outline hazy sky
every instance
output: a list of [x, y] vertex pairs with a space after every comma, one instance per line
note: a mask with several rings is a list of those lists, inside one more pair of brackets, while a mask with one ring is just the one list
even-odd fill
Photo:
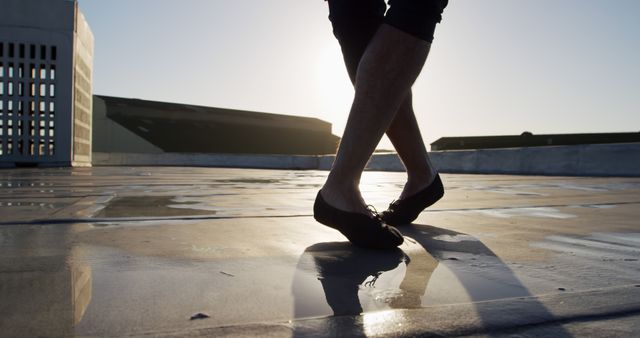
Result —
[[[554, 133], [640, 131], [640, 0], [451, 0], [440, 25], [426, 66], [414, 87], [414, 103], [421, 128], [428, 144], [443, 136], [518, 134], [526, 130], [535, 134]], [[108, 0], [79, 0], [95, 36], [94, 93], [99, 94], [315, 117], [331, 122], [335, 134], [342, 135], [353, 93], [345, 71], [338, 44], [332, 36], [326, 4], [323, 0]], [[383, 140], [380, 147], [389, 148], [388, 140]]]

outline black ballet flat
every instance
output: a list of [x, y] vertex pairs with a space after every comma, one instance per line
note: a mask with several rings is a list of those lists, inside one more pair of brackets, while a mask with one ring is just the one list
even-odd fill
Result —
[[381, 217], [385, 223], [395, 226], [409, 224], [413, 222], [423, 210], [432, 205], [442, 198], [444, 194], [444, 190], [442, 182], [438, 174], [437, 173], [434, 181], [428, 186], [416, 194], [406, 198], [392, 202], [387, 210], [382, 213]]
[[320, 192], [318, 192], [314, 205], [314, 218], [320, 223], [330, 227], [339, 231], [354, 245], [371, 249], [392, 249], [397, 247], [403, 243], [404, 239], [401, 233], [395, 228], [384, 223], [379, 215], [375, 211], [373, 217], [359, 213], [347, 212], [336, 208], [330, 205], [325, 201]]

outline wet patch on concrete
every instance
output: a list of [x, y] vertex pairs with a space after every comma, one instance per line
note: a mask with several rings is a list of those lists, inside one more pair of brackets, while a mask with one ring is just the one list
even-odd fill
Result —
[[[209, 326], [219, 326], [231, 323], [243, 323], [254, 319], [265, 320], [286, 320], [291, 318], [290, 288], [293, 272], [291, 265], [273, 258], [232, 259], [221, 261], [193, 260], [140, 256], [112, 248], [91, 246], [82, 246], [83, 255], [74, 257], [73, 262], [90, 268], [92, 289], [91, 300], [80, 320], [75, 325], [75, 334], [82, 336], [100, 336], [107, 335], [118, 336], [178, 328], [192, 328], [196, 325]], [[207, 313], [211, 318], [203, 318], [194, 324], [189, 319], [195, 313]]]
[[549, 236], [544, 241], [531, 244], [534, 247], [542, 248], [566, 254], [575, 255], [585, 258], [598, 259], [604, 261], [621, 261], [632, 262], [637, 261], [640, 256], [640, 233], [595, 233], [585, 237], [580, 236], [558, 235]]
[[405, 295], [399, 287], [399, 283], [403, 278], [407, 258], [402, 250], [398, 250], [386, 253], [378, 251], [361, 249], [353, 246], [346, 242], [332, 242], [330, 243], [320, 243], [307, 248], [298, 261], [296, 274], [293, 279], [292, 290], [294, 301], [295, 317], [299, 318], [338, 315], [355, 315], [365, 312], [390, 308], [396, 302]]
[[510, 195], [519, 196], [548, 196], [548, 194], [541, 193], [529, 191], [520, 190], [508, 188], [488, 188], [490, 189], [485, 189], [485, 191], [494, 193]]
[[274, 179], [268, 179], [248, 178], [240, 178], [236, 179], [219, 179], [215, 181], [218, 183], [223, 183], [240, 184], [244, 185], [249, 184], [271, 184], [282, 183], [282, 180]]
[[[521, 280], [519, 274], [511, 264], [504, 262], [475, 237], [466, 234], [454, 233], [431, 227], [429, 232], [423, 232], [419, 235], [412, 234], [402, 246], [402, 251], [382, 254], [352, 247], [344, 243], [322, 243], [308, 248], [300, 259], [294, 283], [294, 293], [306, 295], [303, 302], [296, 301], [297, 316], [305, 317], [367, 313], [392, 309], [409, 309], [429, 306], [483, 301], [516, 297], [530, 297], [532, 293], [527, 284]], [[553, 286], [547, 286], [548, 291], [555, 290]]]
[[590, 235], [555, 235], [549, 236], [542, 241], [529, 243], [531, 247], [544, 249], [556, 254], [548, 260], [546, 265], [525, 266], [528, 274], [570, 291], [598, 288], [605, 288], [614, 285], [628, 285], [636, 283], [640, 278], [640, 233], [629, 232], [631, 233], [594, 233]]
[[[529, 291], [515, 276], [512, 269], [471, 236], [431, 229], [428, 238], [418, 238], [391, 252], [360, 249], [345, 242], [324, 242], [309, 246], [298, 257], [253, 255], [237, 248], [226, 252], [220, 244], [208, 246], [192, 245], [198, 256], [181, 258], [170, 250], [166, 256], [145, 255], [131, 251], [81, 243], [89, 237], [67, 237], [74, 249], [66, 249], [63, 244], [56, 259], [72, 269], [80, 267], [89, 272], [92, 290], [78, 322], [73, 325], [76, 335], [117, 335], [184, 327], [193, 313], [205, 313], [211, 316], [192, 325], [216, 326], [259, 321], [270, 321], [323, 316], [368, 314], [391, 309], [406, 309], [530, 295]], [[174, 238], [170, 228], [151, 228], [136, 235], [130, 232], [120, 234], [123, 238], [140, 240], [137, 246], [149, 246], [163, 251], [167, 244], [161, 241], [180, 243], [184, 238]], [[93, 230], [83, 228], [83, 234], [88, 235]], [[47, 299], [41, 299], [38, 304], [46, 306]], [[451, 242], [450, 238], [457, 238], [462, 242]], [[66, 289], [68, 284], [59, 286]]]
[[579, 177], [568, 180], [564, 178], [551, 177], [534, 184], [524, 184], [515, 180], [508, 182], [501, 182], [497, 184], [476, 183], [470, 184], [458, 188], [464, 190], [472, 190], [519, 196], [551, 196], [554, 191], [561, 190], [589, 193], [601, 193], [640, 189], [640, 184], [634, 178], [626, 182], [609, 182], [604, 179], [599, 179], [583, 178]]
[[578, 217], [576, 215], [560, 212], [558, 209], [546, 207], [533, 207], [531, 208], [524, 208], [504, 209], [482, 210], [478, 210], [477, 212], [488, 216], [500, 218], [523, 217], [550, 218], [559, 219], [566, 219]]
[[[347, 244], [338, 232], [320, 225], [310, 217], [315, 194], [327, 173], [313, 172], [195, 168], [94, 168], [84, 169], [2, 171], [1, 182], [17, 182], [12, 187], [0, 186], [0, 202], [24, 203], [0, 207], [7, 223], [0, 224], [0, 326], [16, 336], [56, 335], [119, 336], [161, 330], [172, 330], [274, 321], [364, 312], [361, 318], [366, 323], [364, 333], [385, 335], [374, 327], [402, 309], [432, 309], [436, 315], [443, 308], [463, 303], [479, 324], [491, 323], [497, 308], [486, 307], [487, 301], [509, 299], [514, 305], [525, 301], [546, 318], [554, 318], [535, 298], [544, 295], [568, 295], [591, 288], [638, 284], [640, 277], [637, 226], [639, 180], [627, 179], [443, 175], [447, 192], [443, 201], [420, 216], [420, 223], [401, 228], [407, 239], [399, 251], [388, 253], [362, 251]], [[402, 190], [405, 174], [367, 172], [363, 178], [362, 190], [366, 200], [383, 209]], [[39, 331], [27, 331], [41, 313], [45, 317]], [[27, 203], [52, 203], [55, 210], [40, 206]], [[190, 321], [198, 312], [211, 317]], [[39, 222], [30, 224], [19, 223], [34, 218]], [[56, 223], [62, 216], [67, 223]]]
[[555, 208], [547, 207], [525, 207], [521, 208], [515, 207], [513, 208], [485, 208], [473, 210], [457, 210], [451, 211], [457, 213], [473, 213], [496, 218], [528, 217], [539, 218], [564, 219], [569, 219], [579, 217], [575, 215], [563, 212]]
[[173, 216], [196, 215], [212, 215], [216, 213], [214, 209], [208, 210], [203, 210], [202, 206], [196, 203], [183, 202], [171, 196], [132, 196], [128, 197], [119, 197], [115, 198], [94, 217], [138, 217], [151, 216], [156, 217]]
[[[59, 203], [36, 202], [30, 201], [13, 201], [15, 202], [7, 201], [0, 201], [0, 209], [5, 208], [7, 209], [12, 208], [33, 208], [45, 210], [53, 210], [57, 209], [66, 205], [67, 204]], [[11, 212], [10, 210], [6, 212]]]
[[596, 209], [613, 209], [617, 207], [617, 205], [613, 204], [587, 204], [585, 205], [570, 205], [569, 208], [577, 208]]
[[458, 235], [441, 235], [434, 237], [434, 240], [436, 240], [455, 243], [465, 241], [478, 241], [478, 239], [474, 237], [469, 235], [460, 234]]

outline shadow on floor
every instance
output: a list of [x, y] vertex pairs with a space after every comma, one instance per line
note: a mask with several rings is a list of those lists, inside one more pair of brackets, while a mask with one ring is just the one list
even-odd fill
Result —
[[[531, 297], [532, 295], [511, 270], [495, 253], [475, 237], [465, 234], [424, 224], [415, 224], [399, 228], [407, 240], [419, 244], [424, 250], [412, 251], [410, 255], [399, 249], [388, 251], [369, 250], [356, 247], [347, 242], [318, 243], [307, 248], [299, 260], [299, 268], [314, 269], [334, 318], [339, 317], [337, 321], [328, 322], [326, 327], [314, 327], [312, 333], [306, 328], [297, 328], [293, 336], [322, 335], [339, 336], [346, 333], [357, 336], [367, 336], [367, 332], [371, 332], [367, 325], [381, 325], [365, 321], [367, 309], [363, 312], [362, 300], [362, 290], [374, 286], [382, 276], [399, 272], [398, 267], [404, 265], [406, 269], [399, 283], [394, 286], [398, 292], [385, 295], [384, 302], [388, 309], [409, 309], [422, 307], [422, 298], [426, 292], [430, 277], [439, 264], [444, 264], [451, 270], [474, 304], [485, 333], [510, 328], [492, 326], [500, 321], [495, 318], [496, 314], [491, 307], [479, 306], [477, 302], [512, 297]], [[499, 271], [499, 282], [491, 284], [491, 278], [477, 278], [467, 269], [462, 269], [455, 265], [460, 264], [459, 260], [450, 258], [451, 253], [481, 257], [491, 262], [492, 271]], [[534, 301], [527, 304], [526, 314], [552, 322], [555, 316], [541, 303]], [[294, 292], [296, 317], [300, 318], [301, 310], [309, 300], [304, 292], [304, 288], [298, 288], [294, 280]], [[561, 326], [556, 326], [553, 333], [553, 337], [572, 337]]]

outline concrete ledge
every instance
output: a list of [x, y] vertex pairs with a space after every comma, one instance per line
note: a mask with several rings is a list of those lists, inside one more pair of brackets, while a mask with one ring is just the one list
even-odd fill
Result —
[[93, 166], [191, 166], [224, 167], [252, 168], [267, 169], [318, 169], [318, 158], [315, 156], [293, 155], [250, 155], [216, 154], [178, 153], [146, 154], [125, 153], [93, 153]]
[[626, 144], [608, 144], [519, 148], [458, 151], [431, 152], [431, 157], [434, 164], [441, 172], [454, 173], [497, 174], [554, 175], [579, 176], [640, 176], [640, 143], [630, 143]]
[[[553, 175], [572, 176], [640, 176], [640, 143], [628, 143], [626, 144], [605, 144], [591, 145], [496, 149], [457, 151], [435, 151], [430, 153], [433, 164], [441, 173], [493, 174]], [[222, 154], [189, 154], [175, 153], [153, 154], [107, 153], [93, 153], [93, 166], [200, 166], [253, 168], [268, 169], [290, 169], [329, 170], [335, 158], [335, 155], [314, 156], [292, 155], [244, 155]], [[367, 170], [382, 171], [404, 171], [404, 167], [397, 154], [375, 154], [368, 163]]]

